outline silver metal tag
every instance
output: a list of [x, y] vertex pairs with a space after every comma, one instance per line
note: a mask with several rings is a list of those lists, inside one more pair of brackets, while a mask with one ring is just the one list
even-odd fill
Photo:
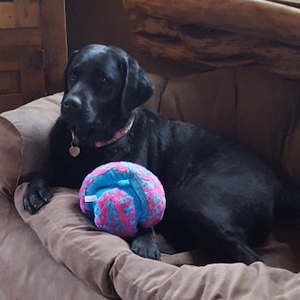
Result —
[[77, 146], [75, 146], [71, 145], [69, 149], [69, 152], [72, 157], [77, 157], [80, 153], [80, 148]]

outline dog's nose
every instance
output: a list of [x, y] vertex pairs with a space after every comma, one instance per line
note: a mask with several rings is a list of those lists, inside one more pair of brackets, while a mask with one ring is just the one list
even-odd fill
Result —
[[64, 100], [63, 105], [64, 108], [66, 109], [70, 109], [77, 110], [81, 108], [82, 104], [82, 103], [78, 97], [73, 97], [75, 96], [71, 97], [70, 97]]

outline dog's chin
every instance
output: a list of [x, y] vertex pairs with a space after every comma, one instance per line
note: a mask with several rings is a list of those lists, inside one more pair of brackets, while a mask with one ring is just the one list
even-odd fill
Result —
[[96, 147], [97, 143], [104, 143], [108, 141], [112, 138], [114, 134], [109, 132], [103, 128], [99, 128], [96, 126], [85, 127], [83, 126], [77, 126], [70, 129], [74, 132], [76, 139], [77, 139], [80, 146], [92, 147]]

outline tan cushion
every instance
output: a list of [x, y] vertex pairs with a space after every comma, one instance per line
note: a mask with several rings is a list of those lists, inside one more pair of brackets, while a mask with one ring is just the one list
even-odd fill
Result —
[[[285, 141], [288, 136], [289, 128], [293, 127], [296, 120], [298, 120], [299, 111], [298, 106], [299, 106], [300, 86], [299, 82], [287, 80], [274, 75], [258, 71], [254, 68], [238, 68], [237, 81], [238, 86], [237, 97], [238, 101], [237, 106], [237, 117], [236, 136], [238, 140], [256, 151], [266, 161], [275, 169], [280, 172], [284, 166], [284, 162], [282, 160], [282, 156], [285, 151]], [[300, 157], [300, 153], [298, 150], [298, 154], [291, 159], [296, 159], [297, 156]]]
[[300, 187], [300, 141], [299, 108], [300, 86], [299, 81], [286, 80], [278, 76], [267, 73], [256, 67], [239, 67], [175, 78], [169, 78], [161, 100], [160, 112], [168, 117], [178, 119], [201, 126], [227, 137], [235, 139], [253, 150], [267, 162], [270, 166], [281, 174], [286, 175]]
[[168, 79], [164, 77], [154, 74], [148, 74], [148, 78], [155, 88], [154, 90], [154, 94], [146, 103], [142, 105], [142, 108], [145, 108], [150, 109], [156, 112], [158, 112], [160, 108], [161, 102], [161, 97], [165, 89], [168, 82]]
[[27, 185], [23, 184], [17, 188], [15, 195], [15, 204], [16, 208], [23, 219], [35, 231], [42, 242], [47, 248], [58, 263], [64, 265], [76, 275], [80, 279], [84, 281], [95, 290], [102, 295], [112, 298], [116, 296], [113, 285], [109, 277], [109, 272], [115, 258], [122, 252], [131, 252], [127, 243], [122, 239], [113, 235], [98, 231], [96, 227], [92, 224], [80, 210], [78, 191], [62, 188], [53, 189], [53, 197], [49, 204], [39, 210], [38, 214], [32, 215], [24, 211], [22, 204], [23, 195]]
[[169, 266], [159, 262], [152, 262], [146, 261], [141, 258], [137, 258], [130, 254], [124, 253], [117, 257], [111, 271], [111, 276], [117, 291], [122, 299], [139, 300], [154, 300], [161, 299], [168, 300], [179, 299], [183, 300], [208, 299], [220, 299], [224, 300], [241, 299], [245, 300], [262, 299], [285, 299], [296, 300], [299, 298], [300, 288], [299, 282], [300, 278], [300, 274], [295, 274], [288, 271], [274, 268], [270, 268], [259, 262], [255, 263], [248, 267], [243, 264], [214, 264], [203, 267], [188, 266], [184, 265], [180, 267]]
[[22, 138], [20, 133], [16, 127], [9, 121], [1, 115], [0, 118], [0, 163], [1, 167], [0, 178], [0, 189], [7, 197], [11, 198], [16, 187], [17, 187], [18, 181], [20, 174], [21, 165], [22, 161]]
[[60, 102], [62, 97], [62, 93], [39, 99], [12, 111], [5, 112], [0, 115], [0, 162], [1, 167], [0, 180], [0, 190], [10, 197], [14, 192], [18, 184], [22, 182], [27, 181], [32, 177], [33, 173], [44, 168], [49, 161], [49, 133], [53, 125], [59, 114], [60, 108]]
[[177, 119], [207, 128], [228, 137], [235, 137], [235, 130], [236, 122], [235, 118], [236, 108], [236, 69], [226, 69], [207, 73], [194, 75], [170, 78], [162, 96], [160, 112], [167, 117]]
[[0, 290], [4, 297], [2, 300], [52, 300], [56, 299], [87, 300], [103, 300], [107, 299], [102, 296], [92, 289], [83, 281], [79, 279], [62, 264], [57, 264], [51, 254], [42, 243], [34, 231], [21, 219], [14, 206], [5, 196], [0, 193], [0, 286]]
[[52, 200], [35, 215], [31, 215], [22, 209], [22, 196], [26, 187], [26, 183], [16, 189], [15, 200], [16, 208], [23, 219], [37, 234], [57, 262], [64, 265], [76, 275], [100, 294], [110, 298], [117, 298], [117, 294], [123, 299], [133, 300], [160, 299], [170, 300], [177, 299], [250, 299], [270, 299], [279, 295], [287, 299], [298, 299], [300, 291], [300, 276], [286, 270], [268, 267], [262, 263], [258, 262], [248, 267], [243, 264], [214, 264], [203, 267], [199, 267], [183, 265], [179, 267], [157, 261], [142, 258], [132, 253], [125, 241], [118, 237], [98, 231], [95, 226], [80, 212], [78, 192], [62, 188], [53, 189], [54, 195]]

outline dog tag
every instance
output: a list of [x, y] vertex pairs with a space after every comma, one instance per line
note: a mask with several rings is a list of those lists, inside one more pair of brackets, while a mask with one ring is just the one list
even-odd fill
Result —
[[80, 148], [79, 148], [76, 140], [74, 131], [71, 131], [72, 139], [72, 141], [70, 145], [69, 152], [70, 155], [75, 158], [76, 157], [80, 154]]
[[80, 148], [77, 146], [75, 146], [71, 145], [69, 149], [69, 152], [72, 157], [77, 157], [80, 153]]

